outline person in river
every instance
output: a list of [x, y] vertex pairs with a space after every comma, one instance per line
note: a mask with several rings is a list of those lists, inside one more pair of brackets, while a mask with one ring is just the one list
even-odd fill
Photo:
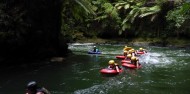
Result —
[[140, 49], [136, 51], [139, 52], [147, 53], [148, 52], [144, 49], [142, 48], [138, 48]]
[[123, 49], [123, 51], [128, 51], [133, 48], [131, 47], [125, 46]]
[[132, 56], [136, 56], [137, 54], [135, 50], [136, 49], [131, 49], [132, 53]]
[[131, 63], [134, 64], [138, 69], [139, 65], [139, 59], [138, 58], [133, 56], [132, 58], [131, 56]]
[[132, 56], [132, 50], [129, 50], [127, 54], [131, 54]]
[[95, 45], [93, 48], [93, 52], [98, 52], [99, 51], [97, 47]]
[[27, 84], [26, 89], [26, 93], [24, 94], [51, 94], [46, 88], [42, 87], [40, 87], [38, 86], [36, 81], [31, 81]]
[[110, 69], [114, 69], [115, 65], [115, 61], [113, 60], [111, 60], [107, 63], [109, 64], [108, 68]]
[[131, 60], [132, 55], [130, 54], [129, 53], [125, 59], [126, 60]]
[[121, 69], [117, 63], [116, 64], [114, 60], [110, 60], [108, 63], [109, 64], [108, 68], [111, 69], [116, 70], [118, 73], [120, 69]]
[[147, 50], [145, 49], [143, 49], [144, 53], [147, 53]]
[[125, 56], [127, 56], [128, 52], [129, 51], [124, 51], [123, 54]]

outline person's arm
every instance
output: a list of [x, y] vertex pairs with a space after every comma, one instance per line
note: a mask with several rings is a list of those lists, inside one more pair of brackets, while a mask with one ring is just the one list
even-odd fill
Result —
[[110, 65], [109, 67], [108, 65], [108, 69], [111, 69]]
[[139, 65], [139, 61], [136, 61], [136, 66], [138, 69]]
[[126, 55], [124, 59], [125, 60], [127, 60], [128, 59]]
[[135, 53], [132, 53], [132, 57], [136, 56], [135, 55]]
[[146, 52], [148, 51], [144, 50], [145, 53], [148, 53]]
[[119, 68], [120, 67], [116, 66], [116, 70], [119, 74]]

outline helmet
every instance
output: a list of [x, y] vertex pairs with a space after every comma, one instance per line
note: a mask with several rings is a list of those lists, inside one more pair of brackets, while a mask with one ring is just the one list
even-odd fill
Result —
[[125, 46], [126, 49], [128, 46]]
[[139, 48], [140, 51], [144, 50], [142, 49], [144, 48]]
[[130, 50], [133, 52], [135, 52], [135, 50], [133, 49]]
[[111, 65], [115, 63], [114, 60], [110, 60], [109, 63]]
[[29, 90], [33, 90], [37, 89], [37, 83], [34, 81], [32, 81], [28, 83], [27, 86], [28, 91]]
[[96, 47], [95, 45], [94, 48]]
[[115, 65], [118, 65], [118, 63], [115, 63]]
[[126, 49], [124, 52], [125, 53], [127, 53]]
[[137, 58], [135, 57], [131, 57], [131, 60], [135, 60]]
[[129, 54], [128, 53], [127, 57], [131, 57], [133, 55]]
[[129, 50], [129, 53], [132, 53], [132, 50]]

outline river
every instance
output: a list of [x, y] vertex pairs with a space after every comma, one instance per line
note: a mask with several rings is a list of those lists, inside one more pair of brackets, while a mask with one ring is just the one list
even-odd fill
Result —
[[[6, 68], [0, 71], [0, 94], [24, 94], [25, 86], [28, 81], [35, 80], [41, 85], [45, 86], [53, 94], [190, 94], [190, 77], [189, 73], [190, 69], [190, 51], [185, 49], [162, 47], [143, 47], [147, 49], [148, 53], [139, 57], [140, 62], [142, 65], [142, 69], [130, 69], [122, 68], [124, 69], [123, 73], [113, 77], [106, 77], [100, 74], [99, 70], [108, 66], [108, 61], [112, 59], [121, 64], [119, 60], [114, 57], [122, 54], [122, 50], [125, 45], [116, 45], [104, 44], [96, 45], [103, 53], [99, 55], [93, 55], [87, 54], [87, 51], [95, 45], [91, 43], [82, 44], [80, 43], [76, 43], [74, 44], [69, 44], [69, 49], [73, 51], [74, 55], [69, 55], [64, 62], [60, 63], [54, 63], [47, 61], [43, 61], [46, 63], [43, 65], [38, 64], [39, 61], [35, 62], [33, 67], [29, 67], [25, 65], [21, 65], [20, 67], [16, 68]], [[135, 47], [133, 48], [137, 49], [140, 47]]]

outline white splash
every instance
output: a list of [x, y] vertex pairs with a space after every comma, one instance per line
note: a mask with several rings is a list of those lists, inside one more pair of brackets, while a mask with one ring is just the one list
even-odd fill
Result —
[[121, 81], [115, 78], [112, 78], [110, 79], [106, 82], [100, 85], [95, 85], [91, 87], [85, 89], [77, 90], [73, 93], [76, 94], [107, 94], [109, 90], [113, 88], [113, 87], [116, 88], [122, 88], [124, 86], [123, 81], [122, 83], [123, 78], [121, 78]]

